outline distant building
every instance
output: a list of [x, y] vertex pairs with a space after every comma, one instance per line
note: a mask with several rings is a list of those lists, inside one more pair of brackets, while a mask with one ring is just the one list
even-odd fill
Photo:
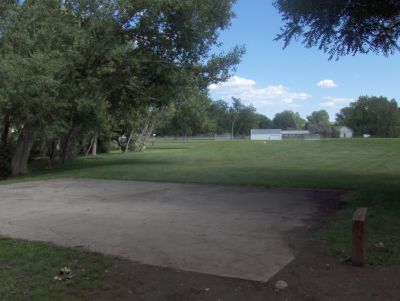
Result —
[[284, 130], [286, 131], [282, 131], [282, 137], [286, 139], [304, 139], [306, 135], [310, 135], [310, 132], [307, 130]]
[[337, 128], [340, 134], [339, 137], [342, 138], [352, 138], [353, 136], [353, 130], [350, 128], [346, 126], [341, 126]]
[[281, 129], [252, 129], [251, 132], [251, 140], [274, 140], [291, 139], [314, 140], [318, 140], [320, 139], [319, 135], [313, 135], [307, 130], [286, 130], [282, 131]]
[[252, 129], [251, 132], [251, 140], [282, 140], [282, 131], [279, 129]]

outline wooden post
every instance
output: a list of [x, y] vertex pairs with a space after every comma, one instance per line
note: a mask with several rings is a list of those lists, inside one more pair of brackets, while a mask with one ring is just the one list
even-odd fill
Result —
[[353, 216], [352, 227], [352, 263], [354, 266], [363, 267], [366, 262], [366, 240], [367, 242], [366, 233], [366, 228], [367, 208], [358, 208], [355, 212]]

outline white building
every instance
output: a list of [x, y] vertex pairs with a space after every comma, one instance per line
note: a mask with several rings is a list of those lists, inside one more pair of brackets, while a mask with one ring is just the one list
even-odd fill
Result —
[[352, 138], [353, 136], [353, 130], [350, 128], [346, 126], [340, 126], [338, 129], [340, 134], [339, 137], [342, 138]]
[[252, 129], [251, 132], [251, 140], [282, 140], [282, 133], [281, 129]]

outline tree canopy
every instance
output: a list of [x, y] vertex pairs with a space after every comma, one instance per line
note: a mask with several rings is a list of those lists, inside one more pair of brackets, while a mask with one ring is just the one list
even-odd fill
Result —
[[275, 115], [272, 121], [275, 128], [279, 128], [283, 130], [290, 130], [301, 129], [305, 126], [305, 121], [300, 117], [299, 113], [293, 113], [295, 112], [289, 110], [285, 110], [285, 111], [275, 114]]
[[281, 14], [284, 24], [276, 39], [284, 41], [285, 48], [293, 40], [301, 40], [306, 47], [317, 47], [330, 55], [330, 58], [351, 54], [374, 52], [388, 55], [399, 51], [400, 23], [400, 2], [395, 0], [381, 1], [357, 0], [276, 0], [274, 4]]
[[140, 140], [137, 144], [141, 149], [144, 140], [153, 130], [163, 113], [169, 110], [169, 106], [185, 98], [189, 91], [204, 91], [209, 84], [226, 80], [244, 52], [243, 47], [235, 47], [229, 53], [217, 52], [219, 33], [228, 27], [233, 16], [232, 7], [234, 0], [213, 1], [209, 0], [157, 0], [124, 0], [120, 1], [108, 0], [36, 0], [14, 1], [9, 0], [0, 2], [0, 108], [1, 148], [10, 150], [12, 175], [27, 173], [27, 163], [33, 148], [48, 156], [50, 161], [57, 156], [63, 164], [75, 153], [88, 153], [88, 148], [95, 147], [98, 139], [112, 140], [117, 135]]
[[343, 108], [337, 115], [337, 121], [339, 124], [348, 126], [355, 130], [357, 135], [369, 134], [373, 136], [384, 137], [398, 137], [400, 133], [400, 113], [398, 105], [395, 100], [389, 100], [385, 97], [365, 96], [360, 96], [357, 101], [353, 102], [347, 107]]
[[329, 120], [329, 116], [328, 112], [324, 110], [319, 110], [321, 111], [316, 111], [312, 112], [308, 117], [307, 115], [307, 123], [306, 128], [312, 133], [319, 134], [325, 137], [329, 137], [332, 135], [332, 131], [333, 129], [331, 124]]

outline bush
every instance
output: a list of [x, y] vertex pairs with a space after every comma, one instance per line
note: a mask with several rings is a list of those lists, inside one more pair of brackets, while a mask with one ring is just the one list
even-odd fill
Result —
[[3, 179], [8, 177], [11, 173], [11, 151], [9, 148], [5, 148], [3, 147], [1, 148], [0, 149], [0, 179]]
[[340, 136], [340, 132], [337, 128], [333, 126], [332, 129], [332, 138], [339, 138]]
[[107, 139], [100, 139], [102, 138], [98, 139], [97, 148], [97, 152], [100, 153], [109, 153], [111, 148], [111, 142]]

